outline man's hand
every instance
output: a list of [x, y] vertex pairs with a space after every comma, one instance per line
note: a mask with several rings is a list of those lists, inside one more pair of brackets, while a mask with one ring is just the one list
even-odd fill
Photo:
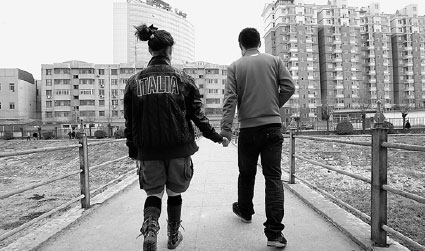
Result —
[[224, 146], [222, 147], [227, 147], [229, 145], [230, 141], [225, 137], [223, 137], [223, 141], [220, 143]]
[[231, 141], [232, 137], [232, 132], [228, 130], [223, 130], [220, 132], [220, 136], [221, 135], [226, 138], [229, 140], [227, 141]]

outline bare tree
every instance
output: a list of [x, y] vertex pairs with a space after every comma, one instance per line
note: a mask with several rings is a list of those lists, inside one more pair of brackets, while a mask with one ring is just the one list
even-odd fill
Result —
[[329, 134], [329, 121], [333, 113], [333, 106], [330, 106], [326, 104], [322, 106], [321, 115], [322, 120], [325, 120], [327, 125], [327, 134]]

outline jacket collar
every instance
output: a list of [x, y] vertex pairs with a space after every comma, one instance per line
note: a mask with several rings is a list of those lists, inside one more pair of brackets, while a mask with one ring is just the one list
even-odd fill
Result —
[[153, 57], [152, 57], [148, 64], [148, 66], [153, 65], [171, 65], [170, 60], [168, 57], [162, 56], [155, 56]]
[[244, 57], [247, 56], [251, 56], [256, 54], [260, 54], [259, 49], [257, 48], [249, 48], [251, 49], [247, 49], [243, 55]]

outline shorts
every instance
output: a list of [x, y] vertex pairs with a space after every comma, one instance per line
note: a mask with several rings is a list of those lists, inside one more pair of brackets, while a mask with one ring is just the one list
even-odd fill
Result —
[[138, 161], [138, 171], [140, 188], [146, 191], [147, 195], [157, 194], [163, 192], [164, 186], [168, 189], [176, 193], [184, 193], [188, 188], [193, 175], [193, 163], [190, 156], [186, 157], [163, 160]]

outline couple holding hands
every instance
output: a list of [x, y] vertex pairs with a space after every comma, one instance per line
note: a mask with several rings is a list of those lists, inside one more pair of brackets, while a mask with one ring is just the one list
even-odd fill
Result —
[[267, 238], [267, 246], [283, 248], [288, 244], [283, 234], [284, 194], [281, 178], [281, 154], [283, 138], [281, 131], [281, 119], [279, 110], [290, 98], [295, 90], [293, 79], [280, 58], [259, 51], [261, 44], [260, 35], [255, 28], [246, 28], [241, 31], [238, 39], [242, 57], [231, 64], [227, 70], [227, 82], [225, 88], [221, 133], [217, 133], [201, 110], [202, 106], [201, 96], [193, 78], [182, 71], [171, 66], [172, 50], [175, 41], [169, 32], [142, 24], [136, 28], [135, 34], [140, 41], [147, 41], [149, 50], [152, 57], [147, 67], [130, 78], [125, 88], [124, 101], [125, 131], [130, 158], [137, 160], [140, 187], [148, 194], [144, 206], [144, 220], [140, 231], [144, 238], [143, 250], [157, 250], [157, 238], [163, 193], [167, 192], [167, 217], [168, 249], [174, 249], [184, 240], [180, 231], [182, 203], [182, 194], [188, 189], [193, 173], [193, 165], [191, 157], [198, 149], [195, 139], [193, 124], [201, 131], [203, 136], [227, 148], [232, 136], [232, 126], [236, 107], [238, 107], [240, 127], [238, 142], [238, 164], [239, 168], [238, 187], [238, 200], [233, 205], [233, 213], [245, 223], [250, 223], [254, 212], [253, 202], [255, 178], [257, 167], [258, 156], [261, 156], [262, 168], [266, 184], [266, 220], [264, 224], [264, 232]]

